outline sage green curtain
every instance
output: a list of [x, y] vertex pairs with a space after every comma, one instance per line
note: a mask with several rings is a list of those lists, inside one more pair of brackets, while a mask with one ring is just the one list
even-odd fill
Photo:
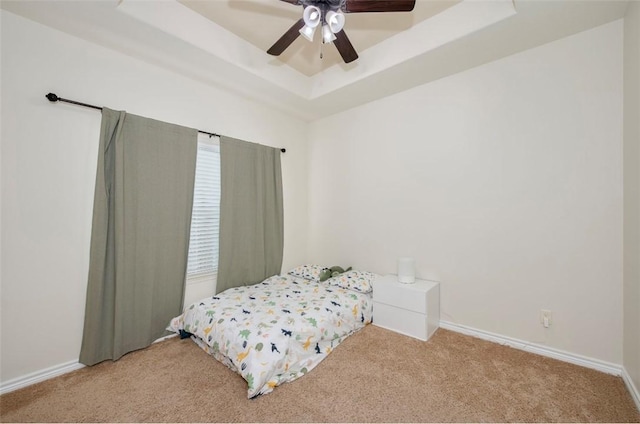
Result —
[[281, 273], [284, 239], [282, 181], [280, 155], [281, 150], [223, 136], [220, 140], [221, 186], [219, 243], [219, 260], [216, 291], [220, 292], [232, 287], [257, 283], [270, 276]]
[[83, 338], [79, 361], [86, 365], [92, 365], [107, 359], [116, 360], [128, 352], [146, 347], [163, 334], [171, 318], [181, 313], [187, 263], [197, 148], [197, 130], [182, 127], [103, 108], [90, 251], [90, 261]]

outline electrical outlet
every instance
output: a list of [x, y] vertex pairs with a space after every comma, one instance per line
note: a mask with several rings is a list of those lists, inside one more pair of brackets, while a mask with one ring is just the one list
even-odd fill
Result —
[[542, 325], [546, 328], [550, 327], [552, 323], [552, 314], [551, 310], [544, 310], [544, 309], [540, 311], [540, 321]]

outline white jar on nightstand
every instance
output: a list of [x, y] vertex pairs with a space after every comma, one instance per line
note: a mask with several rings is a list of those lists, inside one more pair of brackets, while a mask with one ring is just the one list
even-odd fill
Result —
[[416, 279], [414, 284], [401, 284], [396, 275], [386, 275], [375, 280], [373, 287], [373, 324], [381, 327], [425, 341], [429, 339], [439, 326], [440, 314], [440, 301], [439, 290], [440, 286], [439, 282]]

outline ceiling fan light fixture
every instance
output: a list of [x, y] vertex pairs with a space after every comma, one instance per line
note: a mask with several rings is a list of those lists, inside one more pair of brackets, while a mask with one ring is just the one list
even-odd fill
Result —
[[333, 34], [340, 32], [343, 28], [345, 24], [345, 17], [342, 12], [328, 11], [325, 16], [325, 20]]
[[321, 19], [321, 12], [319, 8], [315, 6], [309, 6], [304, 9], [303, 18], [305, 25], [313, 28], [317, 27], [320, 23]]
[[324, 43], [327, 44], [332, 42], [336, 40], [336, 36], [334, 34], [331, 30], [329, 26], [329, 25], [324, 24], [322, 28], [323, 40]]
[[305, 25], [302, 29], [299, 30], [299, 33], [305, 38], [309, 41], [312, 42], [316, 28]]
[[[317, 26], [322, 25], [322, 43], [333, 43], [345, 63], [350, 63], [358, 59], [358, 54], [343, 29], [345, 22], [345, 13], [382, 12], [409, 12], [414, 9], [416, 0], [280, 0], [295, 6], [303, 6], [303, 16], [288, 29], [266, 52], [277, 57], [294, 42], [300, 35], [312, 42]], [[320, 56], [322, 59], [322, 47]]]
[[320, 24], [321, 18], [321, 12], [319, 8], [315, 6], [307, 6], [304, 10], [303, 14], [303, 18], [305, 25], [302, 29], [299, 30], [300, 34], [309, 41], [312, 43], [316, 27]]

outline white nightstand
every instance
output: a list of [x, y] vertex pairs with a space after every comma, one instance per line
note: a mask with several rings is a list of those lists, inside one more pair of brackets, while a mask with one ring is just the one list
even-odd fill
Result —
[[416, 279], [415, 283], [411, 284], [398, 283], [396, 275], [385, 275], [375, 280], [373, 287], [373, 324], [400, 333], [426, 341], [439, 328], [440, 312], [440, 284], [436, 282]]

